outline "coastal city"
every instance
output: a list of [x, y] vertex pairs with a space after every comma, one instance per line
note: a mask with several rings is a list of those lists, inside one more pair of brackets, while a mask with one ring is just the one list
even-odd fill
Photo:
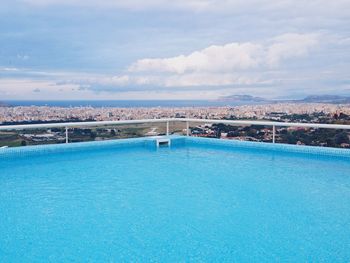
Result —
[[[147, 119], [174, 118], [223, 119], [266, 119], [280, 121], [289, 121], [285, 116], [296, 114], [305, 116], [305, 121], [320, 123], [322, 118], [312, 118], [306, 116], [317, 113], [328, 116], [343, 114], [350, 115], [350, 104], [295, 103], [279, 103], [277, 104], [250, 105], [217, 107], [143, 107], [125, 108], [103, 107], [64, 107], [42, 106], [32, 106], [0, 107], [0, 124], [16, 124], [25, 123], [48, 122], [77, 121], [109, 121], [124, 120]], [[333, 123], [333, 117], [328, 120], [322, 120]]]
[[350, 0], [97, 0], [0, 0], [0, 263], [123, 262], [300, 262], [350, 262]]
[[[300, 103], [276, 103], [274, 104], [250, 105], [218, 107], [138, 107], [130, 108], [108, 107], [64, 107], [42, 106], [20, 106], [12, 107], [6, 106], [0, 107], [0, 125], [28, 124], [60, 122], [104, 121], [173, 118], [187, 118], [229, 120], [265, 120], [285, 122], [299, 122], [341, 124], [350, 124], [350, 104]], [[276, 130], [276, 141], [283, 143], [334, 147], [350, 148], [350, 135], [349, 131], [291, 127], [281, 127]], [[189, 133], [194, 136], [254, 141], [272, 142], [272, 132], [270, 127], [258, 126], [235, 126], [219, 124], [192, 124]], [[72, 142], [82, 141], [157, 135], [165, 134], [164, 125], [157, 124], [151, 125], [132, 125], [85, 129], [77, 128], [71, 129], [70, 136]], [[8, 131], [0, 133], [0, 146], [20, 146], [47, 143], [57, 143], [66, 141], [63, 129], [48, 129], [33, 131]], [[185, 128], [179, 124], [172, 127], [171, 133], [186, 134]]]

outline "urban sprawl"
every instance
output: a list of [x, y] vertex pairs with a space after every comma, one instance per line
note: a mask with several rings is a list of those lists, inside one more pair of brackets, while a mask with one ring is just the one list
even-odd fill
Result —
[[[34, 106], [0, 107], [0, 125], [77, 121], [106, 121], [167, 118], [225, 119], [232, 120], [242, 119], [253, 120], [265, 120], [289, 122], [300, 122], [350, 124], [350, 104], [296, 103], [281, 103], [279, 104], [251, 105], [228, 107], [159, 107], [145, 108], [137, 107], [133, 108], [89, 107], [71, 107], [67, 108], [46, 106]], [[277, 142], [350, 148], [349, 132], [340, 130], [300, 128], [296, 127], [282, 127], [277, 129]], [[255, 126], [235, 126], [219, 124], [193, 124], [190, 132], [192, 136], [198, 136], [257, 141], [272, 141], [271, 127]], [[116, 127], [93, 129], [82, 129], [76, 128], [71, 131], [73, 140], [78, 141], [117, 138], [132, 136], [164, 134], [164, 130], [159, 124], [151, 126], [126, 127], [124, 131]], [[64, 133], [59, 129], [49, 129], [44, 131], [28, 132], [30, 131], [0, 133], [0, 145], [10, 144], [12, 146], [43, 143], [44, 142], [64, 142]], [[173, 132], [179, 133], [186, 132], [181, 127], [174, 127]]]

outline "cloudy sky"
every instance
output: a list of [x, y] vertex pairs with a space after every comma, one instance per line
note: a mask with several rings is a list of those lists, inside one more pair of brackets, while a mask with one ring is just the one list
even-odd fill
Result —
[[132, 0], [125, 1], [111, 0], [2, 0], [0, 7], [0, 100], [23, 99], [63, 100], [74, 99], [212, 99], [235, 94], [246, 94], [271, 98], [300, 98], [310, 94], [331, 94], [350, 95], [350, 0], [315, 0], [311, 1], [291, 0]]

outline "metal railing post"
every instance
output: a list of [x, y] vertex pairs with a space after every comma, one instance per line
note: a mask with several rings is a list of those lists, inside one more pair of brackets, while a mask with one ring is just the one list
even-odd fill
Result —
[[186, 136], [189, 136], [189, 121], [186, 121]]
[[64, 142], [69, 143], [68, 132], [68, 127], [65, 127], [65, 129], [66, 141]]
[[244, 126], [251, 125], [258, 125], [263, 126], [272, 127], [272, 143], [276, 143], [276, 127], [296, 127], [311, 128], [334, 129], [345, 130], [350, 131], [350, 125], [342, 124], [334, 124], [312, 123], [290, 123], [286, 122], [266, 121], [235, 120], [206, 119], [175, 118], [169, 119], [154, 119], [134, 120], [112, 121], [103, 121], [81, 122], [55, 123], [36, 124], [14, 125], [0, 125], [0, 131], [5, 130], [16, 130], [52, 128], [56, 128], [65, 129], [65, 143], [69, 143], [69, 129], [76, 127], [91, 127], [100, 126], [130, 124], [153, 123], [158, 123], [162, 125], [166, 122], [166, 135], [170, 134], [169, 126], [170, 122], [186, 122], [186, 135], [189, 136], [191, 135], [190, 127], [190, 123], [218, 123], [234, 125], [240, 125]]

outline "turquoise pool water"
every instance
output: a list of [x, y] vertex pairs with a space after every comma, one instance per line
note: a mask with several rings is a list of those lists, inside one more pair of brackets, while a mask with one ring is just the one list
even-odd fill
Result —
[[207, 139], [185, 138], [173, 138], [172, 147], [156, 149], [153, 139], [124, 140], [116, 142], [86, 143], [41, 147], [0, 150], [0, 262], [119, 262], [123, 261], [188, 262], [350, 262], [350, 153], [339, 150], [265, 144], [229, 142]]

